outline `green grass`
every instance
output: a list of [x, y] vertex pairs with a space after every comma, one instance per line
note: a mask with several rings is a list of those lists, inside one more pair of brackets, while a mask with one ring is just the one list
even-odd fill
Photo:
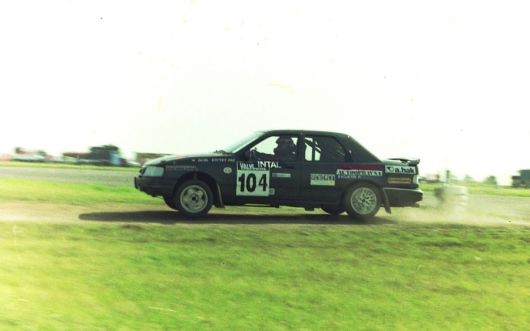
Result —
[[115, 171], [134, 172], [138, 172], [139, 168], [135, 167], [121, 167], [103, 166], [89, 165], [67, 164], [58, 163], [30, 162], [8, 161], [0, 161], [0, 167], [23, 167], [46, 168], [53, 168], [70, 169], [93, 170], [108, 170]]
[[524, 188], [516, 188], [505, 186], [495, 186], [477, 183], [467, 184], [467, 186], [471, 194], [499, 195], [504, 196], [513, 196], [526, 197], [530, 197], [530, 189]]
[[[79, 221], [82, 217], [69, 220], [77, 223], [0, 222], [0, 329], [88, 330], [107, 329], [247, 330], [251, 329], [278, 330], [520, 330], [530, 329], [530, 286], [530, 230], [526, 227], [489, 227], [403, 222], [399, 221], [345, 224], [304, 224], [304, 219], [292, 219], [294, 224], [278, 222], [259, 224], [260, 218], [251, 214], [276, 213], [276, 209], [234, 209], [240, 216], [232, 223], [216, 216], [217, 224], [181, 221], [172, 225], [144, 222], [99, 222]], [[0, 179], [0, 201], [27, 201], [27, 207], [81, 205], [80, 213], [107, 212], [102, 206], [112, 203], [111, 213], [129, 212], [127, 204], [139, 204], [136, 209], [148, 204], [164, 205], [161, 201], [128, 187], [64, 183], [17, 179]], [[255, 224], [236, 224], [245, 217]], [[278, 212], [289, 213], [292, 209], [282, 208]]]
[[[478, 183], [455, 183], [455, 185], [460, 185], [464, 186], [468, 188], [470, 194], [495, 195], [503, 196], [526, 197], [530, 197], [530, 189], [520, 188], [516, 188], [505, 186], [497, 186], [489, 185]], [[435, 189], [443, 186], [443, 184], [435, 184], [421, 183], [420, 188], [425, 192], [433, 192]]]
[[95, 184], [68, 183], [54, 182], [39, 180], [0, 178], [0, 200], [10, 200], [25, 201], [46, 202], [79, 205], [90, 205], [96, 203], [125, 203], [160, 204], [160, 200], [149, 196], [131, 187], [119, 187]]
[[0, 272], [0, 329], [95, 329], [266, 330], [530, 330], [530, 286], [530, 232], [524, 228], [486, 228], [461, 226], [383, 225], [348, 225], [320, 226], [316, 225], [252, 226], [190, 224], [167, 226], [147, 224], [81, 224], [59, 225], [16, 223], [0, 223], [0, 254], [2, 261]]

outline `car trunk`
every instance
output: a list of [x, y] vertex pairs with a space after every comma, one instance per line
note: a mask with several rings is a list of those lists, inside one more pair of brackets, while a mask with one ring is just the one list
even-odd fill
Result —
[[389, 186], [397, 187], [410, 188], [418, 188], [418, 178], [419, 172], [418, 165], [420, 161], [419, 159], [392, 158], [383, 161], [385, 168], [385, 173], [387, 176], [387, 182]]

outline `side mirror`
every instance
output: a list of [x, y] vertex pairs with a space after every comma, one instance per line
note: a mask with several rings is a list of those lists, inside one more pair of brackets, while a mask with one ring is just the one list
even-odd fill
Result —
[[243, 155], [245, 161], [246, 161], [250, 160], [251, 155], [251, 151], [250, 150], [246, 150]]

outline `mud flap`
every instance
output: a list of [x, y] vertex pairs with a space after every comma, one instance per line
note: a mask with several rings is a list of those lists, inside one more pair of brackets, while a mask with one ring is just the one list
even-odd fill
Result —
[[384, 207], [385, 211], [389, 214], [391, 214], [391, 210], [388, 197], [385, 190], [383, 189], [381, 189], [383, 200]]
[[217, 197], [215, 205], [218, 208], [223, 208], [225, 207], [223, 202], [220, 188], [219, 184], [216, 184], [216, 193]]

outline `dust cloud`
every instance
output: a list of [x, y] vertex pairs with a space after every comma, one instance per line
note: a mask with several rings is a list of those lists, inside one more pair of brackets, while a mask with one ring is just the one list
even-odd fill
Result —
[[419, 208], [394, 208], [391, 215], [385, 216], [381, 211], [379, 215], [393, 221], [402, 222], [435, 223], [476, 225], [482, 226], [517, 225], [521, 225], [530, 226], [530, 198], [518, 197], [479, 195], [468, 195], [466, 199], [449, 199], [443, 202], [436, 198], [433, 192], [426, 192], [424, 198]]

